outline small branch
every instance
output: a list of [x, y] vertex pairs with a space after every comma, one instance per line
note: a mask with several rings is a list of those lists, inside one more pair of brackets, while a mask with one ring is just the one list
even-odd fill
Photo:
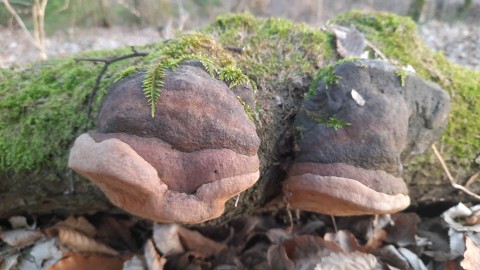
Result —
[[370, 42], [369, 41], [365, 39], [365, 44], [369, 47], [378, 55], [382, 58], [382, 60], [388, 61], [388, 58], [380, 51], [382, 50], [380, 50]]
[[32, 43], [33, 44], [39, 49], [36, 44], [35, 40], [25, 25], [23, 21], [15, 10], [10, 4], [8, 0], [3, 0], [3, 2], [6, 8], [9, 12], [15, 19], [25, 33], [26, 35]]
[[456, 183], [456, 181], [451, 174], [444, 160], [435, 146], [436, 145], [432, 145], [432, 149], [433, 149], [435, 155], [439, 161], [447, 176], [453, 188], [460, 190], [473, 197], [479, 200], [480, 200], [480, 195], [477, 194], [473, 192], [467, 188], [461, 185]]
[[87, 116], [90, 118], [91, 116], [93, 104], [94, 99], [100, 87], [100, 83], [108, 68], [112, 63], [123, 60], [136, 57], [143, 57], [149, 54], [144, 52], [138, 52], [133, 46], [131, 47], [132, 53], [130, 54], [114, 58], [75, 58], [74, 61], [79, 62], [86, 61], [96, 63], [104, 63], [104, 65], [97, 77], [92, 93], [88, 97], [88, 102], [87, 106], [88, 106]]
[[243, 53], [244, 49], [243, 47], [229, 46], [224, 46], [224, 49], [232, 51], [238, 53]]

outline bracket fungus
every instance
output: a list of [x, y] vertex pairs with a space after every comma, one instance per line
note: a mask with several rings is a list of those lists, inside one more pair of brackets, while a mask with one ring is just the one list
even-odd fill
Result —
[[167, 71], [161, 95], [157, 102], [155, 117], [151, 117], [147, 102], [142, 90], [142, 83], [146, 76], [141, 72], [128, 76], [110, 87], [104, 99], [99, 112], [97, 129], [81, 135], [75, 142], [70, 154], [69, 166], [78, 173], [94, 182], [114, 204], [133, 214], [159, 222], [199, 223], [218, 217], [223, 213], [226, 201], [253, 185], [259, 177], [259, 161], [257, 153], [260, 142], [254, 125], [249, 119], [237, 97], [243, 95], [242, 100], [253, 100], [253, 91], [245, 91], [235, 93], [223, 82], [213, 78], [195, 62], [181, 64], [175, 71]]
[[[344, 62], [331, 69], [338, 81], [320, 80], [314, 96], [306, 99], [295, 120], [296, 129], [302, 131], [297, 137], [298, 148], [294, 163], [284, 184], [284, 194], [291, 207], [338, 216], [393, 213], [405, 209], [410, 203], [407, 186], [401, 177], [402, 169], [402, 162], [412, 154], [421, 153], [432, 143], [440, 137], [447, 124], [450, 100], [448, 94], [436, 85], [427, 82], [412, 73], [407, 75], [404, 87], [396, 72], [396, 68], [386, 62], [370, 60]], [[339, 119], [350, 125], [334, 128], [324, 119]], [[352, 98], [352, 88], [360, 95], [364, 102], [358, 103], [359, 98]]]

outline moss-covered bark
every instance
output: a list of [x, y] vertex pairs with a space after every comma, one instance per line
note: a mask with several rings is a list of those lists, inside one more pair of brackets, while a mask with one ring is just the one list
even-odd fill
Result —
[[[253, 210], [280, 194], [282, 181], [293, 157], [293, 119], [314, 78], [321, 68], [338, 60], [331, 33], [281, 19], [258, 19], [246, 14], [221, 16], [201, 33], [186, 37], [200, 37], [207, 43], [185, 43], [184, 50], [172, 56], [166, 47], [177, 48], [170, 43], [155, 44], [136, 49], [150, 53], [147, 57], [122, 60], [110, 66], [100, 85], [100, 92], [94, 99], [92, 110], [95, 115], [105, 90], [112, 82], [131, 71], [155, 67], [170, 68], [161, 64], [165, 58], [191, 59], [187, 56], [200, 56], [224, 68], [229, 66], [237, 68], [257, 86], [254, 117], [262, 143], [259, 152], [261, 159], [261, 178], [256, 186], [243, 194], [237, 207], [229, 203], [223, 220]], [[66, 168], [68, 151], [74, 139], [80, 134], [94, 126], [94, 119], [88, 116], [88, 102], [102, 65], [89, 62], [76, 62], [72, 57], [32, 65], [14, 70], [0, 70], [0, 217], [26, 212], [39, 214], [52, 211], [76, 213], [112, 209], [98, 190]], [[440, 147], [445, 157], [458, 171], [458, 178], [463, 179], [474, 173], [471, 168], [474, 155], [480, 151], [479, 119], [480, 74], [451, 63], [441, 54], [433, 52], [424, 45], [417, 33], [415, 24], [408, 18], [378, 13], [349, 12], [338, 17], [335, 22], [346, 25], [354, 25], [390, 59], [399, 65], [412, 65], [421, 77], [438, 83], [451, 94], [453, 107], [449, 125]], [[414, 202], [444, 198], [452, 199], [451, 189], [441, 189], [436, 199], [426, 195], [435, 185], [434, 179], [442, 178], [441, 183], [447, 183], [434, 159], [428, 154], [410, 162], [406, 177], [412, 186], [421, 190], [413, 190]], [[115, 50], [80, 53], [74, 57], [117, 57], [131, 52], [129, 48]], [[424, 176], [426, 167], [431, 175]], [[229, 48], [244, 48], [241, 52]], [[173, 41], [177, 46], [181, 38]]]

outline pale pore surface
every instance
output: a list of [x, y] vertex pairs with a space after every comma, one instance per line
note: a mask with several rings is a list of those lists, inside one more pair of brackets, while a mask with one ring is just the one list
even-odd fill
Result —
[[355, 180], [346, 178], [331, 176], [322, 176], [311, 174], [303, 174], [289, 177], [284, 186], [284, 193], [291, 207], [309, 211], [338, 216], [374, 214], [384, 214], [398, 212], [408, 207], [410, 203], [410, 199], [408, 195], [400, 194], [389, 195], [369, 188]]
[[69, 166], [81, 175], [89, 179], [99, 186], [109, 199], [116, 205], [133, 214], [159, 222], [200, 223], [218, 217], [223, 213], [226, 201], [253, 185], [259, 177], [259, 172], [248, 173], [222, 179], [200, 186], [194, 194], [188, 194], [169, 190], [167, 185], [158, 177], [157, 171], [127, 144], [114, 138], [97, 143], [87, 134], [82, 134], [75, 142], [70, 154]]

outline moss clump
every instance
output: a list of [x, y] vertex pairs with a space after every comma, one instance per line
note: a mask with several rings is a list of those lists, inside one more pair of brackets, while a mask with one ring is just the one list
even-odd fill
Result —
[[349, 26], [353, 25], [365, 34], [367, 39], [374, 43], [389, 59], [403, 66], [411, 65], [421, 77], [427, 80], [436, 82], [450, 93], [452, 103], [449, 124], [442, 140], [445, 145], [444, 150], [452, 156], [450, 157], [460, 163], [459, 165], [467, 168], [480, 148], [480, 138], [479, 134], [480, 120], [480, 78], [479, 72], [470, 70], [448, 61], [442, 53], [435, 52], [426, 46], [418, 34], [415, 23], [409, 17], [402, 17], [391, 14], [372, 12], [351, 11], [337, 17], [334, 22]]
[[[67, 150], [75, 138], [83, 131], [93, 126], [93, 120], [88, 118], [87, 113], [88, 98], [94, 87], [96, 78], [102, 67], [91, 62], [77, 62], [72, 58], [53, 60], [43, 64], [35, 64], [25, 67], [20, 70], [0, 69], [0, 113], [0, 172], [11, 171], [17, 172], [38, 170], [42, 168], [49, 168], [57, 171], [66, 168]], [[106, 58], [130, 53], [129, 48], [118, 50], [87, 52], [77, 55], [77, 57], [99, 57]], [[113, 73], [108, 71], [100, 85], [100, 93], [104, 91], [114, 80]], [[112, 70], [121, 66], [126, 67], [135, 63], [135, 58], [112, 64]], [[98, 107], [102, 94], [96, 97], [93, 106], [94, 113]]]
[[400, 78], [402, 88], [403, 87], [405, 87], [405, 82], [407, 75], [407, 71], [403, 68], [398, 68], [396, 71], [397, 76]]
[[334, 68], [339, 65], [343, 63], [350, 62], [354, 62], [359, 61], [359, 58], [353, 57], [348, 57], [350, 58], [345, 58], [319, 69], [319, 70], [312, 82], [309, 88], [307, 95], [308, 97], [312, 97], [316, 94], [316, 90], [319, 81], [323, 81], [327, 89], [330, 86], [338, 83], [341, 78], [341, 77], [335, 74]]
[[145, 80], [143, 84], [144, 92], [149, 104], [152, 118], [156, 110], [156, 104], [163, 86], [163, 80], [166, 74], [167, 69], [175, 70], [180, 63], [189, 60], [196, 60], [200, 61], [211, 76], [227, 82], [232, 87], [242, 84], [246, 84], [250, 82], [249, 78], [237, 67], [236, 63], [218, 43], [210, 35], [199, 33], [191, 33], [180, 37], [169, 42], [157, 51], [149, 55], [146, 59], [145, 67], [147, 67], [147, 72]]
[[322, 115], [319, 114], [312, 111], [306, 111], [306, 112], [309, 117], [317, 123], [322, 123], [326, 125], [326, 126], [334, 129], [337, 130], [346, 126], [350, 126], [352, 124], [348, 122], [338, 119], [336, 115], [330, 116], [332, 117], [327, 118]]
[[322, 66], [333, 57], [333, 35], [327, 32], [316, 30], [304, 24], [297, 24], [285, 19], [276, 18], [264, 19], [256, 18], [249, 14], [231, 14], [218, 17], [214, 23], [206, 29], [206, 32], [212, 34], [222, 45], [243, 48], [243, 53], [232, 53], [241, 69], [261, 88], [272, 88], [283, 87], [289, 81], [294, 81], [300, 78], [313, 78], [318, 68]]

